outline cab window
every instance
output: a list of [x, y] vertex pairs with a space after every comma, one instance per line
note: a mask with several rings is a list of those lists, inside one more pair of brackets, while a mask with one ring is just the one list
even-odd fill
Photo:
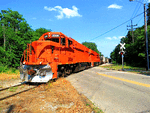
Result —
[[70, 40], [68, 40], [68, 46], [72, 45], [72, 41]]
[[61, 38], [61, 44], [64, 45], [65, 45], [66, 41], [65, 42], [65, 38]]
[[49, 40], [55, 42], [59, 43], [59, 38], [52, 38]]

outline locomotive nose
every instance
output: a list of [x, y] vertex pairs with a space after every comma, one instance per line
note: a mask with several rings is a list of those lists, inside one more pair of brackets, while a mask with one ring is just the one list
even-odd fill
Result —
[[33, 75], [37, 72], [35, 70], [31, 69], [32, 70], [28, 70], [28, 75]]
[[53, 74], [50, 66], [49, 65], [45, 65], [39, 66], [41, 65], [21, 65], [20, 68], [20, 77], [22, 81], [31, 82], [47, 82], [51, 79], [52, 79]]

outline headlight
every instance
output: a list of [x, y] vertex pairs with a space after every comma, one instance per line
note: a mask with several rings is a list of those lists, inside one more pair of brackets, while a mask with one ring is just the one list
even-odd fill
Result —
[[49, 35], [45, 35], [44, 38], [46, 39], [48, 36]]

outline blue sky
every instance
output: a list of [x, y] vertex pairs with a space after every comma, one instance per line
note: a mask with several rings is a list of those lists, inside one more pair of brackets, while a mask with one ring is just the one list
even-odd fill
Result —
[[[110, 53], [112, 52], [116, 45], [120, 43], [120, 39], [127, 34], [127, 25], [131, 25], [131, 21], [126, 22], [128, 20], [143, 12], [143, 6], [141, 3], [137, 2], [129, 2], [129, 0], [3, 0], [0, 4], [0, 10], [6, 10], [9, 8], [14, 11], [18, 11], [21, 15], [22, 14], [25, 19], [32, 29], [36, 29], [42, 27], [42, 28], [51, 29], [52, 31], [56, 31], [61, 32], [70, 37], [71, 37], [81, 43], [86, 41], [89, 42], [93, 42], [97, 44], [97, 47], [100, 52], [106, 57], [110, 57]], [[133, 24], [137, 24], [139, 25], [135, 27], [140, 27], [145, 24], [144, 23], [144, 18], [143, 14], [133, 19]], [[145, 3], [149, 3], [150, 1], [150, 0], [138, 0], [141, 2]], [[110, 30], [123, 23], [127, 22], [113, 30]]]

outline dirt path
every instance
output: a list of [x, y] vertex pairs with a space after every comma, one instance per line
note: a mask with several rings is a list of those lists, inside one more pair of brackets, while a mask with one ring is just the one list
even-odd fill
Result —
[[85, 96], [78, 93], [75, 88], [71, 85], [69, 81], [68, 82], [65, 78], [61, 78], [53, 82], [49, 82], [48, 84], [44, 84], [40, 85], [36, 88], [30, 90], [19, 94], [1, 101], [0, 102], [0, 111], [1, 113], [10, 112], [8, 113], [16, 112], [14, 113], [18, 112], [37, 113], [61, 113], [59, 112], [68, 113], [74, 113], [78, 112], [83, 113], [91, 113], [91, 112], [96, 110], [96, 109], [93, 105]]

